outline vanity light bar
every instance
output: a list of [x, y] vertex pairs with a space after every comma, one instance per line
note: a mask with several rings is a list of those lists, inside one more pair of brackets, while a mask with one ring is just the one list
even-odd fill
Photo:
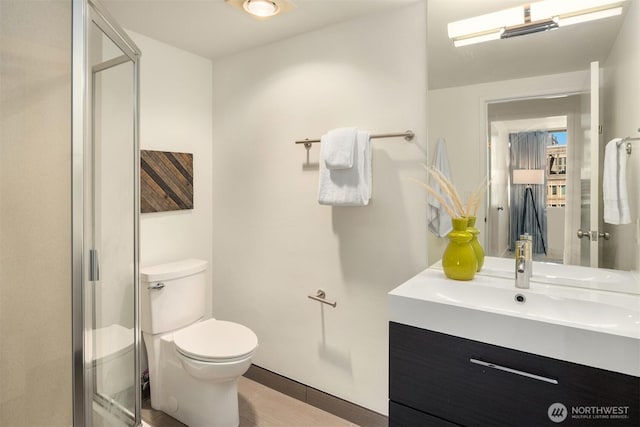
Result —
[[476, 36], [469, 37], [457, 39], [454, 39], [454, 47], [460, 47], [478, 43], [494, 40], [501, 39], [505, 29], [501, 29], [493, 33], [488, 33]]
[[449, 23], [447, 27], [449, 38], [456, 39], [461, 39], [469, 37], [474, 37], [489, 33], [494, 33], [506, 27], [511, 26], [520, 25], [525, 23], [525, 9], [523, 5], [518, 7], [512, 8], [475, 17]]
[[622, 7], [617, 7], [612, 9], [603, 10], [586, 14], [573, 16], [564, 18], [559, 18], [555, 19], [558, 25], [562, 27], [585, 22], [621, 15], [622, 13]]
[[449, 23], [447, 27], [448, 35], [454, 42], [454, 46], [459, 47], [487, 41], [513, 37], [551, 30], [565, 26], [621, 15], [622, 11], [621, 5], [625, 0], [545, 0], [528, 5], [512, 8]]
[[530, 11], [531, 21], [549, 20], [559, 18], [563, 18], [588, 14], [613, 8], [621, 5], [626, 0], [565, 0], [561, 1], [555, 0], [546, 0], [533, 3], [529, 6]]
[[520, 36], [540, 32], [553, 30], [558, 28], [559, 24], [553, 21], [546, 21], [538, 23], [511, 28], [504, 31], [501, 38], [507, 38]]

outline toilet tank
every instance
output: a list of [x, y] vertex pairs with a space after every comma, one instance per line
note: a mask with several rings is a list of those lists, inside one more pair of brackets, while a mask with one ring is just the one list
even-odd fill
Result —
[[141, 330], [149, 334], [159, 334], [184, 327], [194, 322], [204, 316], [205, 308], [205, 290], [207, 261], [191, 259], [141, 268], [140, 273]]

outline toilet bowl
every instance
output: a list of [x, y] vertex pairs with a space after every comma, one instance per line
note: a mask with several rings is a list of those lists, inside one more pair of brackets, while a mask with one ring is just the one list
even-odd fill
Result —
[[96, 375], [95, 384], [97, 392], [106, 398], [124, 402], [128, 401], [127, 396], [120, 395], [133, 393], [134, 379], [131, 374], [134, 364], [134, 330], [118, 324], [112, 324], [105, 327], [94, 329], [93, 334], [93, 365]]
[[192, 325], [174, 334], [174, 342], [179, 359], [186, 371], [196, 379], [216, 381], [224, 381], [236, 378], [246, 372], [257, 347], [257, 337], [250, 329], [242, 325], [232, 322], [209, 319]]
[[151, 403], [153, 408], [161, 410], [191, 427], [236, 427], [239, 423], [237, 392], [237, 378], [247, 371], [258, 345], [258, 338], [248, 327], [232, 322], [213, 319], [204, 320], [204, 274], [207, 262], [198, 260], [187, 260], [141, 269], [142, 330], [149, 361], [149, 378], [151, 389]]

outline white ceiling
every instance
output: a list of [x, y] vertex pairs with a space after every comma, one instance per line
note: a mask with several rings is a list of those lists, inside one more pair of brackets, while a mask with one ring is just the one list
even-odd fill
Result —
[[258, 20], [230, 6], [223, 0], [101, 0], [102, 4], [123, 28], [131, 30], [201, 56], [213, 59], [247, 49], [261, 46], [365, 15], [392, 10], [421, 0], [293, 0], [297, 8], [290, 12], [265, 20]]
[[263, 45], [373, 13], [382, 13], [420, 1], [428, 1], [428, 34], [429, 88], [431, 89], [587, 69], [591, 61], [605, 59], [614, 41], [623, 18], [617, 17], [541, 33], [458, 48], [447, 38], [446, 23], [523, 4], [524, 0], [293, 0], [298, 7], [292, 12], [267, 20], [259, 21], [226, 4], [224, 0], [101, 0], [107, 9], [121, 26], [182, 49], [212, 59]]

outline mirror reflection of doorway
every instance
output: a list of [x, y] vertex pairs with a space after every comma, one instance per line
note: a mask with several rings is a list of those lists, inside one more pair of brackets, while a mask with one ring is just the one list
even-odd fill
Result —
[[510, 194], [509, 217], [509, 253], [515, 254], [516, 241], [526, 234], [532, 237], [532, 251], [535, 258], [539, 258], [538, 254], [549, 255], [550, 250], [547, 231], [548, 225], [546, 209], [547, 199], [546, 195], [547, 171], [547, 165], [546, 150], [551, 141], [551, 134], [545, 129], [538, 129], [515, 132], [509, 132], [508, 136], [509, 158], [509, 173], [508, 177]]
[[[583, 159], [584, 131], [589, 126], [583, 122], [584, 95], [573, 95], [552, 98], [516, 100], [488, 104], [490, 151], [489, 162], [491, 177], [487, 254], [494, 256], [513, 257], [514, 241], [524, 232], [534, 236], [534, 259], [542, 261], [581, 265], [580, 242], [574, 235], [574, 229], [580, 228], [581, 214], [581, 188], [580, 165]], [[526, 185], [514, 183], [514, 170], [544, 173], [543, 183]], [[529, 141], [536, 146], [535, 159], [528, 160], [531, 149], [517, 148], [518, 141]], [[522, 217], [524, 201], [528, 186], [534, 200], [527, 200], [526, 218]], [[536, 220], [531, 204], [535, 204], [540, 226]]]

